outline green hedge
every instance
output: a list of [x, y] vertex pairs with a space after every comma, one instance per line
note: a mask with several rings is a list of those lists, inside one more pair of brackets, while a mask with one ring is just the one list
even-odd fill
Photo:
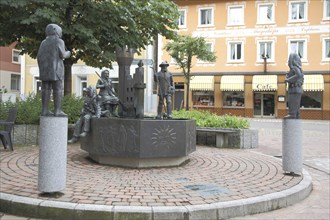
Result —
[[[182, 110], [178, 111], [173, 111], [173, 118], [182, 118], [195, 119], [197, 127], [208, 127], [231, 128], [235, 128], [244, 129], [250, 127], [249, 121], [244, 118], [236, 116], [228, 115], [219, 116], [213, 113], [206, 111], [191, 110], [189, 111]], [[14, 104], [10, 102], [0, 102], [0, 119], [4, 119], [7, 117], [8, 109], [11, 107], [18, 107], [18, 112], [16, 122], [16, 124], [39, 124], [39, 119], [41, 112], [41, 95], [31, 95], [26, 98], [26, 101], [18, 100]], [[71, 96], [64, 96], [63, 101], [63, 110], [68, 116], [69, 124], [73, 124], [78, 120], [81, 110], [83, 106], [83, 98], [69, 95]], [[53, 109], [53, 104], [51, 101], [50, 105], [50, 109]]]
[[[41, 112], [41, 95], [29, 95], [24, 101], [17, 99], [16, 103], [6, 102], [0, 102], [0, 119], [4, 119], [7, 117], [8, 109], [12, 107], [17, 107], [18, 111], [17, 115], [16, 124], [39, 124], [39, 119]], [[63, 110], [68, 116], [69, 124], [73, 124], [78, 120], [81, 110], [83, 106], [83, 99], [80, 97], [73, 96], [64, 96], [62, 106]], [[50, 109], [53, 109], [53, 102], [50, 102]]]
[[195, 119], [196, 121], [196, 126], [199, 127], [211, 127], [228, 128], [248, 129], [250, 126], [249, 120], [245, 118], [231, 115], [227, 115], [219, 116], [214, 113], [208, 111], [188, 110], [190, 111], [181, 110], [179, 111], [173, 111], [173, 114], [172, 112], [174, 118], [178, 118]]

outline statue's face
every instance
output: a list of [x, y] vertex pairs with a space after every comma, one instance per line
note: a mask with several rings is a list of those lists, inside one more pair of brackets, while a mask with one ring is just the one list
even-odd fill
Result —
[[161, 71], [167, 71], [167, 66], [163, 65], [161, 67]]
[[106, 70], [102, 72], [102, 77], [105, 78], [109, 78], [109, 71]]

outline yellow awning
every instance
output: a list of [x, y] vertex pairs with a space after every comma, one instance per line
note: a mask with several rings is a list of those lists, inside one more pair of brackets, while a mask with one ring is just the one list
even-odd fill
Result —
[[277, 89], [277, 76], [275, 75], [255, 75], [254, 77], [253, 75], [252, 83], [253, 91], [276, 91]]
[[239, 75], [235, 76], [222, 76], [221, 79], [220, 90], [223, 91], [244, 91], [244, 76], [242, 75]]
[[323, 76], [319, 74], [314, 74], [316, 75], [304, 75], [304, 79], [303, 88], [304, 91], [323, 91], [324, 89], [324, 81]]
[[214, 89], [214, 76], [193, 76], [191, 80], [190, 81], [190, 89], [193, 90], [211, 91], [215, 90]]

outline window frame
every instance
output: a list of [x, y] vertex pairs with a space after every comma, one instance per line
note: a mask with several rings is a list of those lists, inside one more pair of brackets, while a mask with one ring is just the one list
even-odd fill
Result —
[[[290, 1], [289, 4], [289, 23], [303, 22], [307, 22], [308, 20], [308, 2], [305, 0], [297, 0], [295, 1]], [[300, 18], [294, 19], [292, 17], [293, 9], [293, 5], [296, 4], [301, 4], [299, 3], [304, 3], [304, 18], [298, 19]]]
[[269, 62], [275, 62], [274, 58], [275, 56], [275, 41], [273, 40], [260, 40], [258, 41], [257, 42], [257, 62], [264, 62], [264, 59], [260, 58], [261, 52], [261, 43], [271, 43], [271, 57], [266, 59]]
[[[245, 92], [243, 91], [222, 91], [222, 106], [225, 108], [245, 108]], [[231, 95], [235, 95], [236, 92], [239, 95], [243, 94], [243, 101], [242, 105], [237, 105], [238, 103], [236, 105], [232, 105], [233, 104], [233, 100], [236, 100], [237, 103], [238, 98], [235, 99], [233, 98], [232, 97], [230, 101], [231, 105], [227, 105], [225, 102], [229, 102], [226, 100], [228, 100], [227, 98], [228, 96], [231, 97]]]
[[[212, 45], [210, 47], [210, 51], [213, 52], [214, 52], [214, 44], [216, 43], [212, 42], [206, 42], [207, 45]], [[197, 63], [210, 63], [212, 62], [204, 61], [197, 59]]]
[[[21, 79], [21, 76], [17, 74], [11, 74], [10, 79], [10, 90], [13, 91], [20, 91], [20, 87], [21, 81], [20, 83]], [[13, 82], [16, 85], [14, 86], [13, 87]]]
[[[215, 95], [214, 91], [209, 91], [197, 90], [193, 90], [191, 94], [192, 100], [192, 106], [195, 107], [214, 107], [215, 105]], [[196, 97], [200, 97], [198, 98], [204, 97], [205, 102], [198, 102], [200, 103], [199, 105], [197, 100], [196, 102]], [[202, 94], [195, 94], [197, 93], [204, 93]], [[207, 103], [208, 104], [203, 104], [203, 103]]]
[[[308, 53], [307, 48], [307, 39], [290, 39], [289, 42], [288, 51], [288, 55], [292, 52], [294, 52], [296, 51], [293, 51], [292, 44], [294, 42], [303, 42], [303, 57], [300, 58], [302, 62], [307, 62]], [[297, 52], [299, 51], [295, 52], [297, 53], [299, 55]]]
[[[187, 26], [187, 9], [180, 9], [178, 10], [180, 14], [180, 15], [178, 19], [178, 27], [181, 28], [186, 28]], [[183, 24], [180, 24], [181, 18], [182, 17], [180, 12], [183, 12], [184, 17], [183, 22]]]
[[[326, 37], [328, 38], [323, 38], [322, 41], [322, 61], [326, 61], [329, 62], [330, 60], [330, 54], [328, 58], [326, 55], [326, 45], [328, 41], [329, 47], [330, 48], [330, 37]], [[329, 55], [330, 53], [330, 49], [329, 50]]]
[[[201, 27], [209, 27], [214, 26], [214, 8], [212, 7], [202, 7], [198, 9], [198, 26]], [[211, 22], [208, 24], [202, 24], [201, 17], [202, 19], [202, 10], [211, 10]]]
[[[245, 24], [245, 20], [244, 17], [245, 19], [244, 5], [231, 5], [227, 7], [227, 26], [241, 26]], [[240, 8], [242, 11], [241, 21], [238, 23], [231, 23], [231, 10], [235, 8]]]
[[[12, 63], [16, 64], [20, 64], [21, 63], [21, 59], [20, 50], [12, 49]], [[15, 59], [17, 56], [17, 62]]]
[[[330, 20], [330, 0], [324, 0], [323, 3], [323, 20]], [[329, 14], [329, 16], [325, 16], [328, 14]]]
[[[257, 14], [258, 12], [257, 19], [257, 24], [274, 24], [275, 22], [275, 8], [274, 3], [261, 3], [259, 4], [258, 5], [258, 9]], [[271, 4], [272, 8], [271, 6], [272, 10], [272, 16], [270, 21], [266, 21], [262, 20], [261, 15], [261, 7], [270, 6]]]
[[[229, 41], [227, 45], [227, 63], [244, 63], [244, 42], [242, 41]], [[236, 45], [239, 44], [241, 45], [241, 58], [239, 59], [232, 59], [231, 52], [231, 45], [234, 44]], [[237, 53], [237, 48], [235, 48], [236, 50], [235, 52]]]

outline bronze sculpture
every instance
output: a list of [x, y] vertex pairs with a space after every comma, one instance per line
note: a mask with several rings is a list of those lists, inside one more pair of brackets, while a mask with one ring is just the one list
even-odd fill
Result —
[[164, 104], [164, 98], [166, 102], [166, 108], [165, 106], [166, 112], [164, 119], [165, 118], [171, 119], [172, 117], [172, 103], [171, 99], [172, 95], [175, 91], [175, 89], [173, 83], [173, 79], [172, 74], [166, 68], [170, 65], [165, 61], [160, 64], [159, 67], [162, 67], [160, 71], [154, 74], [154, 80], [158, 85], [158, 94], [159, 98], [157, 112], [157, 119], [161, 119], [162, 115], [162, 112]]
[[85, 137], [90, 130], [90, 122], [91, 118], [100, 118], [101, 113], [101, 109], [98, 102], [98, 96], [95, 88], [91, 86], [89, 86], [86, 90], [86, 95], [84, 99], [84, 105], [79, 118], [75, 125], [75, 127], [72, 139], [67, 142], [70, 143], [74, 143], [78, 141], [80, 136], [81, 137]]
[[[46, 38], [42, 41], [38, 51], [37, 58], [40, 74], [40, 79], [42, 82], [42, 109], [41, 116], [67, 116], [62, 110], [62, 103], [64, 87], [64, 66], [63, 59], [70, 57], [71, 53], [65, 49], [65, 45], [63, 40], [61, 39], [62, 35], [62, 31], [61, 27], [55, 24], [48, 24], [46, 28]], [[54, 107], [54, 113], [49, 110], [49, 105], [51, 93], [53, 89]]]
[[107, 110], [107, 115], [108, 117], [115, 116], [113, 117], [118, 117], [117, 111], [117, 107], [119, 103], [119, 99], [112, 85], [112, 81], [109, 77], [109, 71], [104, 69], [101, 73], [100, 79], [97, 81], [96, 88], [99, 89], [99, 94], [101, 97], [101, 107], [102, 111], [106, 112]]
[[283, 118], [290, 119], [299, 119], [300, 117], [300, 108], [301, 98], [303, 91], [302, 84], [303, 86], [304, 77], [302, 68], [302, 64], [299, 55], [295, 53], [291, 53], [289, 56], [288, 65], [290, 69], [290, 70], [286, 75], [285, 82], [288, 83], [288, 106], [289, 110], [288, 115]]

